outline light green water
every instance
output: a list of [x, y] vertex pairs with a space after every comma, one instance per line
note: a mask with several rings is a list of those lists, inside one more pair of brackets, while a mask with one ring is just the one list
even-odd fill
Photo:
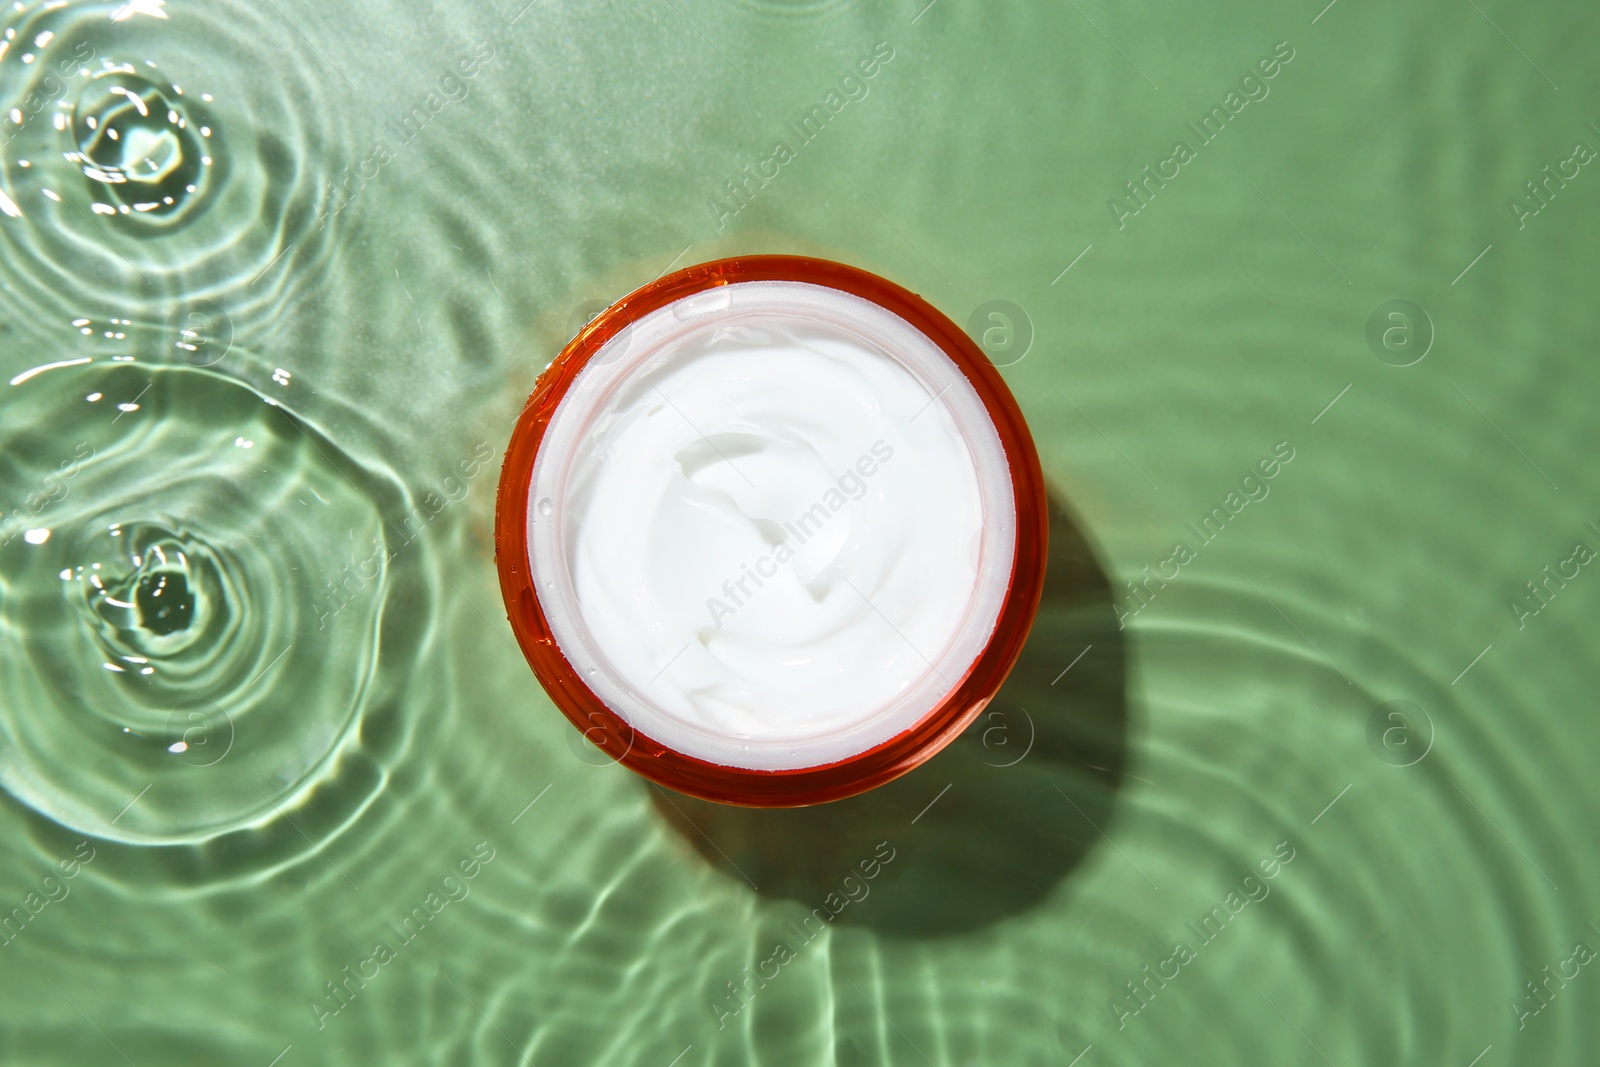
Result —
[[[1029, 1064], [1588, 1064], [1600, 1035], [1594, 632], [1600, 523], [1594, 423], [1600, 125], [1593, 8], [1491, 1], [1180, 6], [739, 1], [364, 5], [74, 2], [13, 4], [0, 21], [0, 633], [0, 1059], [9, 1064]], [[509, 638], [488, 529], [500, 452], [533, 378], [587, 314], [675, 265], [756, 250], [821, 254], [875, 270], [917, 291], [986, 340], [1029, 419], [1059, 503], [1047, 604], [1012, 684], [961, 741], [917, 772], [857, 801], [794, 813], [722, 809], [663, 793], [600, 757], [555, 713]]]

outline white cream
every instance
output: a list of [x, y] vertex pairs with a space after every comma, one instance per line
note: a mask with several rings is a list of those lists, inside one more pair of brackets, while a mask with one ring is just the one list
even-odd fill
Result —
[[744, 282], [708, 291], [648, 314], [594, 357], [563, 398], [541, 444], [529, 496], [529, 560], [544, 611], [562, 651], [606, 705], [648, 736], [687, 754], [730, 767], [783, 770], [829, 764], [880, 744], [916, 724], [960, 681], [991, 635], [1009, 582], [1016, 531], [1011, 482], [1004, 451], [977, 393], [943, 352], [910, 324], [876, 304], [832, 289], [792, 282]]

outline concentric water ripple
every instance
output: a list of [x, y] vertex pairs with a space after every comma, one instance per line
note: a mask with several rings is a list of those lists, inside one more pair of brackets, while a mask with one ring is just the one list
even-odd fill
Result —
[[[1543, 768], [1517, 762], [1511, 734], [1482, 728], [1448, 678], [1315, 598], [1298, 595], [1265, 577], [1257, 590], [1237, 581], [1186, 576], [1157, 613], [1138, 621], [1142, 647], [1181, 683], [1150, 692], [1151, 714], [1159, 723], [1141, 771], [1161, 786], [1135, 795], [1146, 840], [1166, 843], [1159, 857], [1138, 860], [1161, 887], [1183, 887], [1170, 922], [1125, 939], [1133, 948], [1109, 973], [1141, 982], [1140, 967], [1166, 957], [1176, 937], [1200, 956], [1182, 969], [1209, 973], [1209, 979], [1109, 992], [1127, 1030], [1181, 1032], [1237, 1043], [1258, 1037], [1244, 1022], [1257, 1006], [1224, 997], [1206, 1003], [1195, 998], [1257, 974], [1265, 961], [1238, 959], [1236, 925], [1253, 930], [1252, 938], [1298, 954], [1354, 937], [1342, 973], [1307, 967], [1301, 978], [1313, 995], [1280, 1005], [1296, 1019], [1314, 1019], [1316, 1003], [1339, 1003], [1345, 1017], [1362, 1022], [1339, 1031], [1323, 1023], [1310, 1036], [1336, 1059], [1360, 1063], [1475, 1054], [1487, 1024], [1448, 1000], [1402, 943], [1417, 940], [1442, 947], [1430, 966], [1471, 967], [1509, 974], [1572, 935], [1540, 905], [1549, 883], [1581, 881], [1567, 857], [1538, 844], [1555, 813], [1527, 816], [1496, 809], [1495, 791], [1533, 798]], [[1264, 893], [1214, 930], [1193, 925], [1242, 883], [1262, 855], [1281, 839], [1296, 855]], [[1471, 908], [1486, 889], [1501, 907], [1487, 936], [1467, 936], [1446, 918]], [[1409, 1029], [1404, 1019], [1455, 1017], [1458, 1024], [1424, 1036]], [[1377, 844], [1393, 833], [1416, 847], [1400, 851]], [[1405, 738], [1372, 732], [1374, 716]], [[1411, 714], [1390, 718], [1398, 703]]]
[[[160, 3], [51, 3], [15, 4], [0, 21], [0, 248], [0, 282], [5, 283], [7, 312], [37, 336], [63, 340], [81, 320], [113, 319], [141, 338], [142, 356], [177, 356], [190, 310], [223, 308], [236, 320], [279, 298], [292, 266], [297, 285], [306, 283], [325, 246], [330, 224], [325, 208], [328, 147], [340, 141], [344, 109], [316, 105], [325, 74], [307, 66], [302, 42], [267, 8], [224, 2], [170, 10]], [[272, 69], [240, 60], [251, 54], [273, 57]]]
[[[405, 651], [388, 598], [396, 569], [419, 558], [394, 522], [410, 523], [405, 492], [386, 472], [360, 465], [276, 400], [204, 369], [83, 361], [17, 377], [0, 402], [0, 483], [23, 494], [0, 515], [0, 625], [4, 630], [0, 726], [10, 741], [0, 758], [0, 783], [24, 804], [66, 826], [104, 838], [153, 843], [197, 841], [273, 818], [334, 770], [378, 684], [379, 632]], [[427, 604], [411, 600], [401, 627], [415, 634], [428, 623]]]
[[149, 220], [182, 221], [190, 212], [202, 210], [209, 193], [215, 161], [210, 143], [213, 133], [203, 106], [184, 98], [177, 86], [154, 83], [128, 66], [108, 66], [91, 75], [74, 104], [68, 125], [78, 150], [65, 156], [80, 165], [85, 177], [106, 187], [89, 186], [96, 214], [127, 216], [142, 226], [155, 225]]

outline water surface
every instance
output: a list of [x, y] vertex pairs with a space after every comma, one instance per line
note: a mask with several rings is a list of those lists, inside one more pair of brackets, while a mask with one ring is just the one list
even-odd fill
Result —
[[[1142, 6], [749, 0], [407, 5], [17, 2], [0, 19], [0, 782], [0, 1054], [14, 1063], [952, 1064], [1581, 1064], [1600, 1038], [1593, 692], [1600, 515], [1594, 426], [1600, 86], [1586, 50], [1598, 16], [1583, 6], [1472, 3]], [[501, 447], [537, 372], [594, 309], [677, 265], [751, 251], [824, 254], [912, 287], [984, 340], [1025, 410], [1060, 505], [1050, 601], [1015, 683], [947, 754], [854, 807], [756, 818], [664, 794], [600, 757], [553, 711], [509, 637], [494, 578], [489, 521]]]

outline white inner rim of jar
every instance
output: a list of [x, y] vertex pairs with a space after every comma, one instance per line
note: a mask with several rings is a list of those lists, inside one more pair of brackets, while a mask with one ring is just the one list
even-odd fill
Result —
[[[805, 282], [759, 281], [734, 283], [693, 294], [642, 317], [602, 347], [576, 376], [550, 421], [536, 457], [529, 491], [527, 520], [529, 563], [540, 604], [560, 649], [585, 683], [613, 712], [645, 735], [682, 753], [719, 765], [759, 770], [801, 769], [832, 764], [871, 749], [914, 727], [959, 684], [989, 642], [1009, 586], [1015, 548], [1016, 514], [1009, 462], [981, 398], [958, 367], [927, 336], [885, 307], [848, 293]], [[607, 648], [585, 616], [574, 581], [575, 550], [581, 537], [605, 535], [578, 529], [567, 505], [575, 473], [596, 463], [593, 447], [620, 392], [671, 365], [675, 353], [731, 327], [782, 330], [786, 324], [808, 331], [826, 330], [899, 365], [925, 392], [929, 410], [942, 412], [964, 443], [982, 505], [975, 582], [958, 625], [943, 649], [914, 649], [925, 668], [888, 701], [821, 732], [801, 729], [731, 732], [710, 729], [667, 707], [638, 663], [620, 669], [616, 660], [637, 659], [637, 648]]]

